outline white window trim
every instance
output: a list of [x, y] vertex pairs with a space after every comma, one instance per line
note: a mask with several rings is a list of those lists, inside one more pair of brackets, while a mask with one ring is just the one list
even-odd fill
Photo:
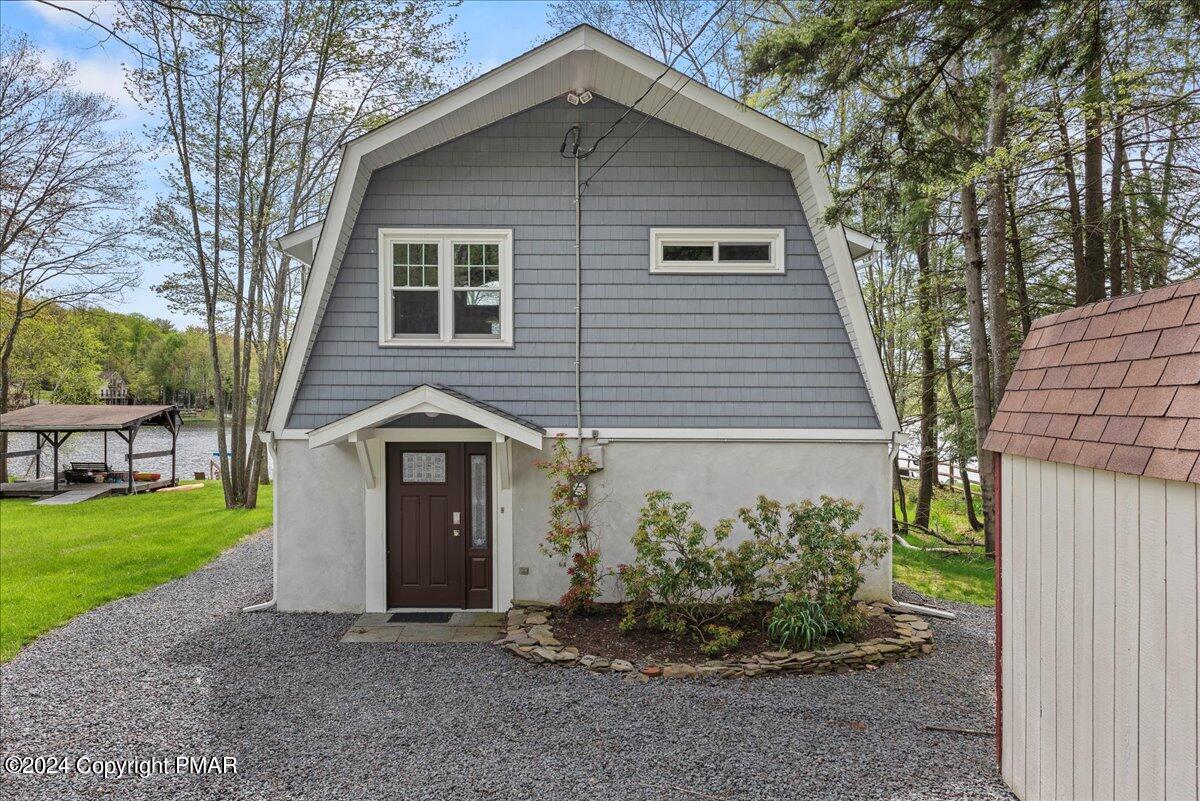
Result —
[[[650, 228], [650, 272], [669, 274], [785, 274], [785, 230], [781, 228], [772, 229], [725, 228]], [[718, 242], [769, 243], [771, 247], [771, 262], [732, 262], [664, 261], [661, 257], [663, 245], [712, 245], [716, 257]]]
[[[448, 229], [380, 228], [378, 232], [379, 346], [386, 347], [474, 347], [492, 348], [513, 346], [513, 308], [512, 229]], [[500, 244], [501, 335], [499, 339], [475, 337], [455, 338], [453, 332], [453, 309], [452, 242]], [[392, 335], [392, 281], [391, 244], [398, 241], [433, 243], [439, 244], [438, 284], [439, 306], [439, 333], [437, 337], [398, 337]]]

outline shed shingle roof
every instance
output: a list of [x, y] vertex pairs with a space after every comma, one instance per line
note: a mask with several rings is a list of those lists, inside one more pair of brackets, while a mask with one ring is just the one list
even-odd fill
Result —
[[1034, 321], [983, 447], [990, 451], [1170, 480], [1200, 483], [1200, 278], [1053, 314]]

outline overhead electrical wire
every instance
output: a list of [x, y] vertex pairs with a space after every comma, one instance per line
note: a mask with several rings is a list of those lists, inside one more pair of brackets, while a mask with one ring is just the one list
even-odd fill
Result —
[[[667, 64], [664, 69], [632, 104], [628, 106], [618, 119], [584, 152], [579, 152], [579, 137], [576, 133], [573, 153], [569, 156], [579, 159], [585, 158], [594, 153], [601, 143], [618, 128], [621, 123], [625, 120], [671, 70], [680, 57], [685, 53], [689, 52], [715, 18], [728, 6], [731, 0], [725, 0], [705, 22], [691, 39]], [[560, 152], [565, 156], [566, 137]]]
[[[694, 79], [684, 73], [665, 99], [651, 114], [645, 114], [642, 120], [634, 130], [583, 182], [583, 188], [587, 188], [590, 183], [641, 130], [652, 119], [657, 119], [662, 110]], [[701, 72], [725, 47], [732, 38], [740, 33], [747, 23], [765, 4], [766, 0], [761, 0], [753, 10], [744, 16], [742, 20], [718, 45], [698, 68]], [[587, 155], [592, 154], [601, 141], [633, 110], [631, 106], [606, 133], [598, 139], [588, 151]], [[686, 51], [695, 42], [695, 38], [681, 53]], [[638, 102], [648, 94], [651, 89], [647, 89]], [[718, 14], [727, 3], [718, 9]], [[661, 74], [655, 83], [663, 77]], [[716, 15], [709, 18], [709, 23]]]

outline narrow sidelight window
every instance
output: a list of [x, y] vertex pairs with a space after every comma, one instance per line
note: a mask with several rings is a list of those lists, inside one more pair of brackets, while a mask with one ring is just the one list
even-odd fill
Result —
[[485, 454], [470, 454], [470, 482], [471, 548], [488, 548], [488, 472], [487, 468], [488, 458]]

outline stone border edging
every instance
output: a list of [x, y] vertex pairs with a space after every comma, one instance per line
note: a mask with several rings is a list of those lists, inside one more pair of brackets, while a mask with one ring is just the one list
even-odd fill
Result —
[[708, 660], [699, 664], [675, 663], [637, 665], [627, 660], [582, 653], [573, 646], [563, 644], [555, 637], [550, 622], [557, 610], [552, 604], [522, 602], [507, 613], [507, 632], [505, 637], [494, 642], [516, 657], [536, 664], [553, 664], [565, 667], [582, 667], [593, 672], [614, 672], [633, 680], [647, 681], [651, 678], [693, 678], [716, 675], [725, 678], [746, 678], [780, 672], [789, 672], [816, 675], [862, 669], [873, 670], [880, 664], [934, 652], [933, 631], [926, 620], [914, 614], [900, 612], [882, 602], [858, 605], [870, 618], [885, 617], [893, 624], [894, 636], [876, 638], [862, 642], [839, 644], [825, 649], [795, 652], [781, 649], [722, 660]]

